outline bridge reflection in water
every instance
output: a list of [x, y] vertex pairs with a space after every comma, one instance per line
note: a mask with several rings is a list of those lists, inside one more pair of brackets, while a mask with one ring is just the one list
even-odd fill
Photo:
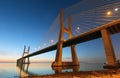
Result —
[[[56, 74], [56, 75], [60, 73], [64, 73], [64, 72], [79, 72], [80, 66], [62, 66], [62, 67], [53, 67], [51, 68], [54, 72], [53, 74]], [[19, 77], [25, 77], [25, 76], [35, 76], [36, 75], [38, 76], [38, 74], [33, 73], [31, 71], [29, 71], [29, 67], [31, 66], [29, 64], [24, 64], [24, 68], [22, 67], [17, 66], [17, 68], [19, 73]], [[46, 75], [47, 75], [47, 72]], [[71, 70], [71, 71], [70, 71]], [[39, 75], [40, 75], [40, 74]]]
[[80, 67], [78, 66], [64, 66], [62, 67], [52, 67], [52, 68], [55, 72], [55, 74], [62, 73], [62, 70], [71, 69], [72, 69], [72, 72], [78, 72]]
[[28, 72], [29, 64], [24, 64], [24, 67], [20, 66], [22, 67], [17, 66], [17, 68], [19, 73], [19, 77], [24, 77], [25, 76], [34, 75], [32, 73]]

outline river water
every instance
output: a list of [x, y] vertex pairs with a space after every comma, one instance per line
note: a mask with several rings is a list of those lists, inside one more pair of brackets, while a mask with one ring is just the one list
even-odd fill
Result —
[[79, 71], [83, 71], [98, 70], [102, 70], [103, 68], [102, 69], [103, 64], [101, 63], [80, 63], [80, 67], [76, 66], [72, 67], [56, 68], [52, 68], [51, 65], [51, 63], [32, 63], [28, 65], [25, 65], [24, 71], [22, 70], [20, 70], [20, 68], [16, 66], [16, 63], [0, 63], [0, 78], [17, 78], [30, 75], [42, 75], [53, 74], [57, 73], [70, 72]]

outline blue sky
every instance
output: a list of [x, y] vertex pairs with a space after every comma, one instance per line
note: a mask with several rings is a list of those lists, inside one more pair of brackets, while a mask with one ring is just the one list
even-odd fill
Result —
[[[66, 8], [81, 1], [82, 0], [0, 0], [0, 61], [16, 61], [17, 58], [21, 57], [23, 51], [23, 47], [24, 45], [31, 46], [31, 51], [34, 51], [35, 48], [38, 44], [44, 35], [50, 27], [50, 26], [58, 14], [60, 10], [60, 8]], [[98, 40], [90, 41], [85, 43], [79, 44], [76, 46], [79, 59], [81, 59], [81, 61], [95, 61], [96, 59], [99, 60], [104, 61], [105, 59], [104, 47], [102, 41], [102, 39], [96, 39]], [[52, 51], [54, 52], [49, 52], [44, 54], [32, 57], [31, 59], [37, 61], [52, 61], [54, 60], [56, 51]], [[63, 56], [64, 59], [69, 60], [71, 55], [70, 54], [70, 50], [66, 49], [64, 49]], [[117, 42], [114, 40], [118, 39], [116, 40], [120, 39], [115, 35], [113, 40], [115, 41], [114, 46], [118, 47], [119, 41]], [[100, 46], [95, 46], [98, 45]], [[116, 50], [117, 52], [117, 49]]]
[[65, 8], [74, 4], [80, 1], [81, 0], [70, 0], [72, 1], [66, 0], [0, 0], [0, 59], [2, 60], [7, 58], [8, 59], [15, 59], [21, 56], [24, 44], [25, 45], [30, 45], [32, 50], [33, 49], [34, 49], [39, 42], [42, 37], [46, 32], [49, 28], [49, 27], [52, 23], [54, 19], [55, 19], [59, 12], [60, 8]]

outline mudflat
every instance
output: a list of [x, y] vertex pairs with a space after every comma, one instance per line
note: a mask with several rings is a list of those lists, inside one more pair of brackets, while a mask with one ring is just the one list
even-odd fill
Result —
[[120, 69], [108, 69], [110, 70], [106, 70], [92, 71], [87, 71], [73, 72], [67, 72], [54, 74], [48, 75], [40, 75], [36, 76], [38, 75], [34, 76], [27, 76], [22, 78], [120, 78]]

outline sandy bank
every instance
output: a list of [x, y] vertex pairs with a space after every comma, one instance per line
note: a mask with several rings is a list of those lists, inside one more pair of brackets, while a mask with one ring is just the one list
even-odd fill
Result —
[[87, 71], [73, 72], [69, 72], [61, 73], [50, 75], [44, 75], [38, 76], [34, 76], [22, 77], [25, 78], [120, 78], [120, 70], [101, 70], [99, 71]]

